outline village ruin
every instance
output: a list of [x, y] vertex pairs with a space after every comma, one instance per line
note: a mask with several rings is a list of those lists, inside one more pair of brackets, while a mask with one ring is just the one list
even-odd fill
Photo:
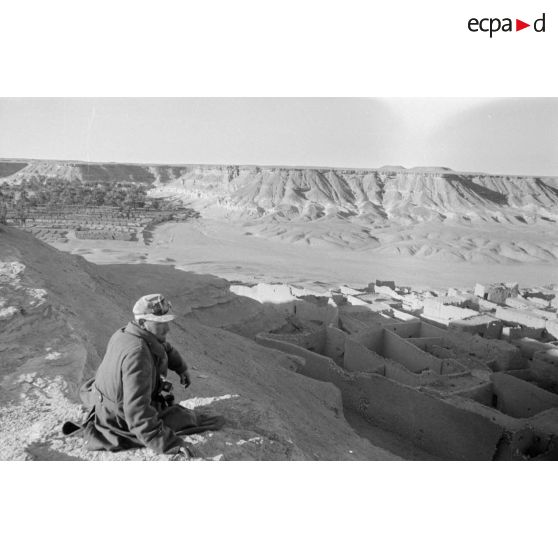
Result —
[[232, 292], [278, 308], [286, 316], [288, 325], [272, 331], [261, 331], [255, 335], [255, 342], [300, 358], [299, 372], [309, 377], [333, 383], [340, 389], [345, 410], [357, 413], [369, 422], [397, 434], [437, 458], [457, 460], [493, 460], [557, 459], [556, 438], [558, 431], [558, 324], [556, 291], [552, 288], [522, 289], [516, 284], [477, 285], [470, 291], [459, 290], [414, 292], [391, 281], [377, 280], [364, 289], [344, 287], [321, 294], [283, 284], [231, 285]]

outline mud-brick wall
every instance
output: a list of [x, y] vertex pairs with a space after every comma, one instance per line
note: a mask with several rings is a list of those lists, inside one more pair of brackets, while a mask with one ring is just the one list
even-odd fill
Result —
[[457, 395], [471, 399], [487, 407], [492, 407], [493, 395], [493, 389], [492, 384], [489, 380], [487, 382], [459, 392]]
[[523, 356], [518, 348], [504, 341], [498, 340], [487, 340], [475, 335], [474, 336], [463, 332], [459, 334], [448, 331], [444, 333], [444, 339], [450, 346], [454, 346], [460, 351], [473, 355], [484, 362], [490, 363], [494, 370], [499, 371], [524, 368], [526, 364], [526, 360]]
[[411, 372], [403, 365], [390, 359], [385, 359], [385, 364], [384, 368], [385, 372], [385, 377], [407, 386], [413, 386], [418, 387], [432, 382], [433, 375], [429, 374], [426, 374]]
[[384, 328], [378, 324], [369, 327], [351, 335], [350, 338], [354, 341], [361, 344], [368, 349], [377, 353], [380, 354], [383, 348]]
[[446, 329], [441, 328], [429, 323], [422, 321], [420, 328], [419, 337], [439, 337], [444, 335]]
[[343, 365], [343, 362], [346, 348], [345, 345], [348, 334], [333, 326], [329, 326], [325, 328], [325, 341], [322, 354], [331, 358], [339, 365]]
[[496, 318], [500, 319], [506, 322], [517, 323], [528, 327], [539, 328], [544, 328], [547, 320], [543, 317], [537, 316], [530, 312], [516, 309], [499, 307], [496, 311]]
[[439, 346], [442, 345], [442, 337], [421, 337], [417, 338], [409, 338], [406, 340], [424, 351], [429, 352], [429, 347], [433, 345]]
[[261, 334], [267, 338], [282, 341], [293, 344], [318, 353], [323, 354], [325, 349], [327, 333], [324, 326], [315, 331], [292, 334], [271, 334], [273, 333]]
[[452, 358], [447, 358], [442, 360], [441, 373], [442, 375], [457, 374], [463, 373], [467, 371], [467, 367], [458, 361]]
[[517, 418], [524, 418], [531, 417], [550, 408], [558, 407], [558, 395], [557, 395], [521, 379], [505, 373], [494, 373], [491, 377], [494, 393], [497, 398], [497, 408], [502, 412], [510, 416]]
[[453, 402], [440, 399], [435, 396], [395, 382], [386, 377], [373, 375], [359, 375], [354, 384], [339, 382], [345, 406], [357, 409], [366, 418], [389, 431], [397, 433], [432, 454], [444, 459], [465, 460], [489, 460], [494, 457], [498, 444], [504, 433], [504, 428], [489, 416], [474, 411], [474, 407], [481, 405], [472, 401], [468, 408], [456, 406]]
[[478, 334], [488, 339], [500, 339], [503, 327], [503, 323], [499, 320], [495, 320], [488, 316], [480, 315], [471, 319], [457, 320], [451, 321], [447, 330], [459, 332], [466, 332], [473, 335]]
[[498, 443], [505, 430], [489, 417], [457, 406], [434, 396], [404, 385], [377, 374], [360, 374], [348, 373], [334, 363], [332, 359], [311, 352], [301, 347], [281, 341], [256, 335], [256, 340], [259, 344], [303, 357], [305, 363], [300, 371], [303, 375], [319, 380], [331, 382], [341, 390], [344, 407], [352, 409], [367, 419], [391, 432], [394, 432], [412, 441], [416, 445], [441, 458], [470, 460], [481, 459], [492, 459], [495, 454]]
[[[545, 337], [545, 328], [535, 328], [529, 327], [522, 325], [518, 325], [511, 327], [503, 327], [502, 332], [501, 338], [505, 340], [512, 340], [521, 338], [526, 337], [539, 340]], [[549, 322], [547, 322], [548, 327]]]
[[558, 349], [536, 351], [530, 364], [530, 368], [533, 375], [533, 378], [540, 382], [541, 384], [554, 390], [558, 390]]
[[369, 312], [365, 314], [360, 313], [346, 312], [344, 308], [352, 308], [350, 307], [341, 307], [340, 310], [340, 320], [339, 318], [340, 327], [351, 334], [361, 333], [372, 327], [387, 325], [397, 321], [392, 318], [388, 318], [377, 313]]
[[420, 337], [421, 323], [422, 322], [414, 321], [412, 322], [405, 322], [390, 324], [385, 327], [387, 330], [395, 333], [399, 336], [403, 338]]
[[523, 337], [513, 341], [513, 344], [518, 347], [523, 355], [528, 359], [532, 359], [535, 353], [539, 351], [546, 351], [555, 348], [554, 346], [549, 343], [545, 343], [532, 338], [527, 337]]
[[381, 354], [385, 357], [396, 361], [403, 365], [411, 372], [417, 372], [427, 368], [433, 370], [434, 372], [441, 373], [442, 361], [436, 357], [423, 351], [405, 339], [403, 339], [393, 332], [386, 330], [384, 334], [384, 345]]
[[338, 325], [339, 321], [339, 315], [338, 306], [330, 304], [326, 305], [318, 305], [302, 300], [296, 300], [294, 303], [294, 312], [296, 316], [302, 320], [311, 320], [321, 322], [325, 324]]
[[433, 325], [421, 320], [419, 321], [412, 321], [388, 324], [384, 327], [389, 330], [404, 338], [442, 337], [446, 330]]
[[486, 329], [484, 332], [484, 337], [487, 339], [500, 339], [502, 334], [503, 324], [500, 320], [494, 320], [487, 324]]
[[302, 357], [306, 361], [303, 369], [304, 375], [323, 381], [331, 382], [337, 384], [340, 378], [346, 378], [350, 376], [346, 371], [335, 363], [331, 358], [315, 353], [304, 348], [278, 339], [274, 339], [264, 335], [257, 335], [255, 339], [258, 344], [286, 352], [286, 353]]
[[413, 314], [392, 308], [391, 313], [395, 319], [401, 320], [403, 322], [407, 322], [416, 323], [421, 322], [419, 318]]
[[385, 359], [376, 353], [368, 349], [360, 343], [348, 338], [345, 343], [344, 368], [352, 372], [359, 372], [378, 373], [383, 375], [385, 372]]
[[465, 318], [478, 315], [477, 311], [449, 304], [443, 299], [442, 300], [434, 299], [426, 299], [424, 302], [424, 314], [431, 318], [435, 318], [446, 321]]

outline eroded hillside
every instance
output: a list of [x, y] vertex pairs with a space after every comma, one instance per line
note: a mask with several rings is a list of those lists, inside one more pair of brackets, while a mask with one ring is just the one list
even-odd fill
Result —
[[384, 167], [377, 169], [345, 169], [199, 165], [143, 165], [54, 161], [2, 161], [0, 175], [6, 184], [18, 184], [33, 177], [56, 178], [86, 182], [96, 181], [103, 182], [117, 181], [138, 183], [160, 188], [159, 193], [174, 194], [258, 217], [266, 215], [288, 219], [296, 217], [312, 221], [331, 215], [359, 218], [363, 223], [381, 224], [394, 219], [406, 224], [437, 219], [457, 218], [465, 220], [492, 220], [497, 222], [528, 223], [541, 219], [554, 220], [558, 217], [558, 179], [554, 177], [495, 175], [476, 173], [459, 173], [446, 168], [420, 168]]
[[491, 220], [496, 222], [527, 223], [545, 217], [553, 220], [557, 215], [558, 190], [556, 179], [521, 176], [499, 176], [483, 174], [460, 174], [447, 169], [392, 170], [308, 169], [230, 167], [225, 169], [200, 167], [187, 170], [178, 178], [165, 184], [163, 188], [191, 199], [205, 200], [220, 204], [224, 207], [260, 217], [265, 215], [289, 219], [297, 217], [312, 221], [328, 216], [359, 219], [363, 223], [381, 225], [390, 220], [408, 224], [438, 219], [458, 218], [467, 221]]

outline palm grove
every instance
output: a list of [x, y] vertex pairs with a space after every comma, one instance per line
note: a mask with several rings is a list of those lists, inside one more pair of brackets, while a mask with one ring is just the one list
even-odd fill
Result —
[[136, 209], [149, 210], [164, 210], [177, 209], [177, 204], [147, 197], [148, 186], [144, 184], [112, 181], [102, 182], [82, 182], [75, 180], [65, 180], [58, 178], [32, 177], [23, 179], [18, 185], [11, 185], [6, 182], [0, 184], [0, 223], [6, 223], [9, 217], [22, 224], [33, 214], [41, 212], [48, 214], [54, 214], [68, 207], [74, 207], [85, 208], [90, 207], [118, 209], [125, 215]]

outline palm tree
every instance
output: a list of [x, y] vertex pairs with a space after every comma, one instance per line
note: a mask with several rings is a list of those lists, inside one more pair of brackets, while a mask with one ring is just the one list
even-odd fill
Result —
[[7, 206], [4, 202], [0, 202], [0, 224], [7, 224]]

